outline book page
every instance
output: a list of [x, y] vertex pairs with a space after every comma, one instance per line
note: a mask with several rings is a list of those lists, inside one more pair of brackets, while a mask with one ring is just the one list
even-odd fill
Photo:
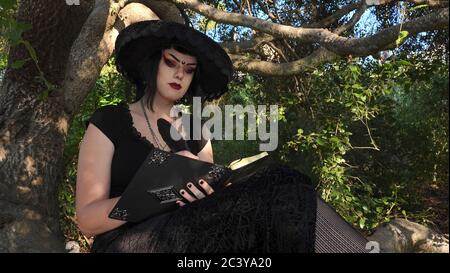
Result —
[[240, 168], [244, 166], [262, 158], [269, 155], [268, 154], [267, 152], [263, 152], [256, 155], [239, 159], [236, 160], [230, 163], [230, 164], [227, 166], [233, 170]]

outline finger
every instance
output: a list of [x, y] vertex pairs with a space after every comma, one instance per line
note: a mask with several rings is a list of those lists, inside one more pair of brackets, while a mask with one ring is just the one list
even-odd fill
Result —
[[179, 200], [175, 202], [181, 207], [185, 205], [186, 205], [183, 201]]
[[200, 199], [205, 197], [205, 194], [198, 189], [193, 183], [189, 182], [187, 185], [189, 190], [194, 194], [197, 199]]
[[199, 181], [199, 185], [203, 188], [207, 195], [209, 195], [213, 193], [215, 191], [212, 188], [205, 180], [201, 179]]
[[198, 199], [195, 198], [186, 191], [187, 190], [182, 189], [181, 191], [180, 189], [180, 194], [187, 200], [190, 202], [193, 202]]

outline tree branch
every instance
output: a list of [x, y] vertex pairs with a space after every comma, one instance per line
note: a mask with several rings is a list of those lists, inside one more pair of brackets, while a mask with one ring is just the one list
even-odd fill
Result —
[[363, 0], [360, 4], [359, 8], [357, 10], [348, 23], [344, 25], [339, 27], [333, 31], [336, 34], [340, 34], [346, 31], [351, 28], [359, 21], [361, 17], [367, 9], [368, 6], [367, 5], [365, 0]]
[[143, 4], [153, 11], [161, 20], [171, 21], [180, 23], [184, 24], [184, 21], [177, 6], [172, 3], [163, 1], [153, 0], [133, 0], [129, 2], [131, 3], [134, 2]]
[[406, 0], [409, 2], [413, 3], [417, 5], [426, 4], [431, 7], [448, 7], [449, 5], [449, 1], [447, 0]]
[[[158, 19], [156, 15], [150, 9], [143, 5], [138, 3], [133, 3], [128, 5], [124, 8], [128, 1], [124, 0], [119, 1], [115, 0], [106, 1], [102, 0], [96, 0], [94, 8], [85, 23], [78, 37], [73, 44], [69, 57], [64, 80], [60, 91], [57, 95], [64, 95], [65, 105], [65, 111], [69, 114], [75, 111], [90, 90], [94, 86], [95, 82], [99, 75], [102, 67], [104, 66], [114, 50], [114, 43], [119, 31], [124, 27], [131, 23], [146, 19]], [[124, 20], [120, 22], [116, 22], [117, 17]]]
[[273, 22], [276, 22], [277, 20], [277, 18], [275, 16], [260, 0], [256, 0], [257, 3], [261, 9], [262, 10], [266, 13]]
[[[292, 39], [302, 42], [313, 43], [317, 43], [329, 50], [341, 56], [345, 56], [349, 55], [356, 56], [365, 56], [373, 54], [381, 50], [391, 47], [397, 38], [400, 26], [394, 26], [383, 30], [378, 33], [368, 37], [360, 38], [348, 38], [340, 36], [326, 29], [308, 28], [297, 28], [290, 26], [277, 24], [256, 18], [234, 13], [223, 12], [201, 3], [196, 0], [167, 0], [184, 7], [192, 9], [201, 14], [218, 22], [226, 23], [237, 26], [244, 26], [270, 34], [276, 37]], [[412, 20], [403, 24], [402, 30], [408, 31], [410, 35], [414, 35], [420, 32], [441, 29], [448, 29], [448, 7]]]
[[295, 61], [284, 63], [274, 63], [265, 61], [255, 60], [251, 58], [235, 54], [229, 54], [232, 61], [236, 69], [236, 70], [249, 72], [265, 76], [290, 76], [298, 74], [309, 69], [314, 69], [318, 65], [327, 62], [331, 62], [339, 58], [339, 56], [323, 48], [319, 48], [306, 57]]
[[258, 46], [263, 43], [272, 41], [276, 39], [275, 37], [262, 33], [262, 36], [256, 36], [252, 39], [250, 40], [246, 40], [238, 42], [233, 42], [227, 41], [222, 43], [221, 45], [227, 53], [232, 54], [239, 54], [239, 53], [255, 51]]
[[340, 19], [343, 16], [360, 7], [361, 3], [353, 3], [345, 6], [335, 12], [331, 15], [321, 20], [321, 21], [305, 25], [304, 28], [323, 28], [328, 26], [334, 23]]

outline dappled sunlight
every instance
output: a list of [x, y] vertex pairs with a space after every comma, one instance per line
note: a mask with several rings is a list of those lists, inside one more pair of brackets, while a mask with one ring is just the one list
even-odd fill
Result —
[[29, 187], [25, 186], [17, 186], [18, 192], [23, 195], [23, 194], [27, 194], [31, 193], [31, 189]]
[[56, 124], [56, 127], [61, 134], [66, 135], [68, 131], [69, 126], [67, 120], [68, 119], [64, 117], [60, 117]]
[[24, 215], [26, 219], [33, 220], [40, 220], [42, 219], [42, 215], [39, 213], [33, 210], [28, 209], [24, 209]]
[[9, 145], [11, 142], [10, 132], [11, 131], [7, 130], [2, 137], [2, 142], [0, 148], [0, 162], [5, 160], [7, 155], [9, 154], [8, 150], [6, 150], [4, 146]]
[[37, 171], [36, 173], [35, 161], [31, 156], [27, 156], [25, 159], [25, 167], [26, 171], [28, 174], [28, 176], [31, 176], [36, 175]]
[[7, 130], [2, 137], [2, 141], [5, 145], [9, 145], [11, 142], [11, 136], [10, 136], [11, 134], [9, 130]]
[[38, 176], [35, 180], [34, 178], [31, 184], [34, 186], [40, 186], [44, 184], [44, 182], [43, 178], [39, 176], [39, 178]]
[[14, 232], [19, 235], [25, 235], [29, 233], [30, 233], [31, 229], [30, 225], [27, 223], [23, 221], [18, 221], [20, 222], [15, 222], [15, 223], [12, 228], [13, 228]]
[[4, 150], [4, 147], [0, 147], [0, 162], [5, 160], [8, 154], [8, 152], [5, 148]]

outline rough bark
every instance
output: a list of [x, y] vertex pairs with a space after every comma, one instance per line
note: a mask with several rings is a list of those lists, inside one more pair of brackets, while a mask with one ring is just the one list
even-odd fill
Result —
[[[154, 1], [133, 1], [147, 4], [133, 3], [126, 5], [129, 1], [123, 0], [82, 0], [80, 5], [66, 5], [65, 1], [43, 0], [25, 0], [20, 2], [18, 20], [32, 25], [33, 29], [25, 33], [23, 38], [30, 43], [37, 53], [38, 64], [46, 79], [57, 87], [46, 99], [42, 100], [40, 96], [45, 89], [43, 84], [34, 79], [40, 73], [35, 63], [30, 61], [18, 70], [7, 69], [0, 91], [0, 252], [57, 252], [64, 251], [63, 237], [60, 230], [57, 197], [58, 184], [62, 181], [64, 172], [63, 151], [69, 127], [74, 115], [93, 86], [101, 71], [114, 49], [114, 43], [119, 31], [128, 25], [137, 21], [160, 18], [148, 6], [152, 5], [164, 14], [164, 19], [183, 22], [177, 8], [172, 3], [151, 3]], [[22, 46], [11, 48], [8, 63], [29, 58], [28, 51]]]
[[[63, 250], [62, 238], [58, 223], [57, 184], [61, 181], [64, 167], [62, 153], [68, 128], [68, 122], [60, 107], [61, 99], [53, 98], [46, 101], [39, 100], [39, 96], [44, 89], [42, 84], [34, 80], [38, 70], [31, 60], [18, 70], [7, 69], [0, 91], [0, 252], [51, 252]], [[91, 1], [81, 1], [81, 5], [76, 8], [66, 5], [64, 1], [42, 0], [23, 0], [19, 8], [18, 21], [31, 23], [33, 29], [25, 33], [23, 38], [31, 43], [37, 53], [40, 68], [45, 74], [46, 79], [54, 84], [61, 84], [70, 48], [91, 8]], [[28, 53], [21, 45], [10, 49], [9, 63], [28, 58]]]

